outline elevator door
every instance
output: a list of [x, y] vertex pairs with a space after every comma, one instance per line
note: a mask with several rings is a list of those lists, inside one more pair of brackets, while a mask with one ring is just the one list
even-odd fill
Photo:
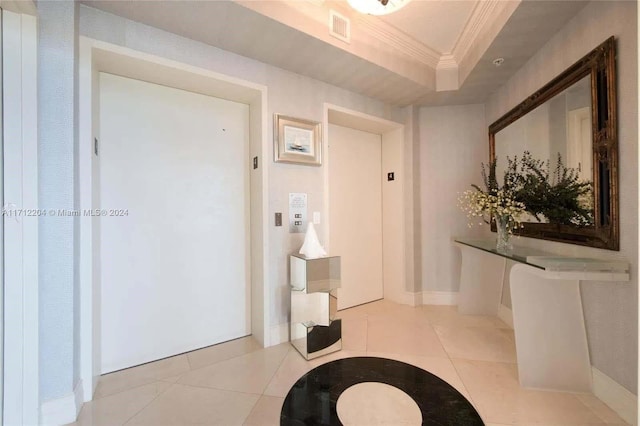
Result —
[[381, 136], [366, 132], [336, 125], [329, 124], [329, 177], [330, 243], [331, 253], [342, 256], [342, 286], [338, 291], [338, 309], [343, 309], [383, 298], [382, 201], [382, 155]]

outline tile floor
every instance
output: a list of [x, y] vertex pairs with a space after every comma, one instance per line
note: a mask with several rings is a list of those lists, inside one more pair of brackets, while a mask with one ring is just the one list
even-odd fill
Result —
[[343, 322], [343, 350], [307, 363], [288, 343], [263, 349], [250, 337], [244, 338], [103, 376], [93, 401], [85, 404], [75, 425], [257, 425], [279, 425], [279, 413], [287, 392], [300, 376], [320, 364], [342, 357], [370, 355], [395, 359], [421, 367], [445, 380], [457, 389], [473, 403], [487, 425], [622, 425], [627, 424], [593, 395], [525, 390], [519, 387], [513, 331], [496, 317], [460, 316], [454, 306], [423, 306], [414, 308], [385, 301], [379, 301], [339, 312]]

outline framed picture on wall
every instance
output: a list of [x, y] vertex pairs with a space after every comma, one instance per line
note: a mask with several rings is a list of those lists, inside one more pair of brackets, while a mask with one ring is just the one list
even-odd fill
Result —
[[321, 166], [321, 123], [313, 121], [301, 119], [275, 114], [274, 117], [274, 157], [275, 162], [291, 163], [293, 164]]

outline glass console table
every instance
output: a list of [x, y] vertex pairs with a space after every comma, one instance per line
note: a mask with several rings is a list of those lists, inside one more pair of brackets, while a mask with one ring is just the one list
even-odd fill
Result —
[[334, 319], [337, 311], [337, 300], [334, 294], [336, 289], [341, 286], [341, 264], [339, 256], [332, 256], [310, 259], [300, 254], [290, 255], [291, 303], [291, 318], [290, 327], [291, 343], [305, 359], [309, 360], [341, 349], [341, 319]]
[[462, 261], [458, 310], [463, 314], [496, 315], [500, 306], [507, 259], [517, 262], [511, 269], [509, 277], [520, 384], [532, 388], [583, 392], [591, 390], [591, 368], [579, 285], [579, 281], [620, 282], [629, 281], [629, 263], [624, 261], [561, 256], [529, 248], [516, 247], [508, 251], [496, 251], [495, 240], [477, 240], [458, 238], [453, 243], [461, 250]]

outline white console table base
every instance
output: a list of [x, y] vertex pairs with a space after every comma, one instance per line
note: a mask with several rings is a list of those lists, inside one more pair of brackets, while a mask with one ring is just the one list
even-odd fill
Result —
[[503, 280], [506, 263], [506, 259], [465, 245], [458, 244], [462, 257], [462, 264], [460, 280], [460, 289], [458, 298], [458, 310], [461, 314], [470, 315], [497, 315], [501, 301]]
[[507, 258], [519, 262], [510, 269], [510, 283], [513, 319], [520, 384], [524, 387], [540, 389], [579, 392], [589, 392], [592, 388], [592, 374], [580, 290], [580, 280], [623, 282], [629, 280], [628, 262], [564, 257], [525, 248], [516, 248], [508, 252], [497, 252], [494, 241], [456, 240], [454, 244], [461, 250], [462, 262], [458, 311], [463, 314], [496, 315], [500, 306]]
[[549, 279], [546, 271], [523, 264], [517, 264], [512, 267], [510, 275], [512, 307], [518, 365], [519, 379], [522, 387], [580, 392], [587, 392], [591, 390], [591, 368], [579, 284], [579, 280]]

